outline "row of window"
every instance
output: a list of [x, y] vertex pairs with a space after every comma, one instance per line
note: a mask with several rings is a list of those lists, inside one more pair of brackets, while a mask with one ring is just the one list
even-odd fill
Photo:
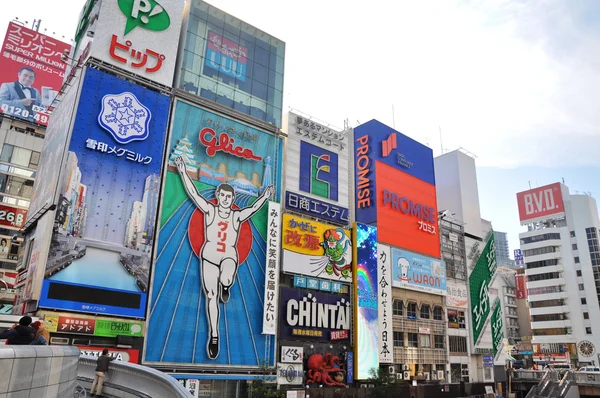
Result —
[[553, 300], [533, 301], [530, 302], [530, 308], [538, 308], [553, 307], [562, 306], [565, 304], [563, 299], [555, 299]]
[[9, 144], [4, 144], [1, 151], [0, 156], [0, 161], [33, 169], [37, 169], [39, 162], [40, 156], [40, 152], [34, 151], [20, 147]]
[[545, 246], [547, 247], [543, 247], [534, 249], [523, 250], [523, 254], [525, 257], [544, 254], [553, 253], [557, 251], [558, 251], [558, 247], [554, 246]]
[[[433, 348], [432, 346], [431, 335], [427, 334], [410, 333], [406, 333], [398, 331], [393, 331], [393, 342], [395, 347], [427, 348], [443, 349], [444, 345], [445, 335], [434, 335], [433, 344]], [[405, 338], [405, 333], [406, 335], [406, 341]]]
[[549, 272], [551, 273], [546, 273], [534, 275], [527, 276], [528, 281], [530, 282], [546, 280], [555, 279], [560, 278], [560, 273], [558, 272]]
[[547, 240], [556, 239], [560, 240], [560, 233], [545, 233], [547, 234], [538, 235], [530, 237], [520, 239], [521, 244], [526, 244]]
[[527, 269], [532, 269], [549, 266], [553, 266], [558, 265], [558, 259], [547, 259], [549, 260], [544, 260], [532, 262], [528, 262], [526, 265]]
[[565, 314], [543, 314], [541, 315], [532, 315], [531, 317], [531, 321], [534, 322], [558, 321], [560, 321], [568, 319]]
[[2, 173], [0, 173], [0, 192], [8, 194], [22, 197], [26, 198], [30, 198], [33, 190], [34, 180], [20, 177], [13, 176]]
[[454, 310], [448, 309], [448, 326], [449, 328], [458, 329], [465, 329], [466, 327], [466, 321], [465, 312], [463, 311]]
[[547, 286], [543, 287], [535, 288], [528, 289], [528, 294], [531, 295], [545, 294], [554, 293], [558, 293], [562, 291], [560, 286]]
[[[413, 302], [408, 302], [406, 308], [406, 317], [417, 317], [418, 315], [422, 319], [431, 319], [431, 315], [432, 313], [430, 305], [426, 304], [421, 305], [420, 311], [417, 310], [417, 303]], [[394, 300], [393, 305], [393, 315], [404, 316], [404, 302], [401, 300]], [[436, 306], [433, 309], [433, 320], [443, 320], [443, 311], [442, 307]]]
[[600, 300], [600, 247], [596, 228], [586, 228], [586, 233], [589, 251], [594, 275], [596, 290], [598, 296], [598, 300]]

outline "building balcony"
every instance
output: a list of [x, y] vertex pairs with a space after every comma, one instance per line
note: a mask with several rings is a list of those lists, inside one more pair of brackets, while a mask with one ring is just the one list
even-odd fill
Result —
[[393, 316], [393, 330], [398, 331], [413, 333], [419, 333], [420, 328], [430, 328], [430, 334], [445, 335], [447, 328], [447, 322], [443, 321], [427, 319], [419, 319], [413, 320], [406, 317], [400, 316]]
[[567, 291], [554, 292], [542, 293], [533, 293], [530, 291], [528, 296], [528, 300], [531, 302], [535, 301], [554, 300], [561, 299], [565, 299], [569, 296], [568, 295]]
[[527, 289], [533, 289], [542, 287], [553, 286], [561, 286], [566, 285], [566, 281], [563, 277], [559, 277], [559, 278], [548, 279], [536, 281], [528, 281], [527, 284]]
[[394, 362], [401, 364], [446, 364], [448, 361], [448, 354], [446, 349], [423, 348], [401, 347], [394, 347]]
[[569, 319], [565, 319], [567, 320], [563, 320], [545, 321], [531, 322], [531, 326], [532, 330], [543, 329], [567, 328], [573, 327], [572, 326], [572, 321]]
[[559, 314], [569, 313], [569, 307], [565, 305], [561, 306], [544, 307], [538, 308], [531, 308], [531, 306], [529, 310], [531, 316], [538, 315]]
[[525, 270], [525, 275], [528, 276], [536, 275], [545, 273], [556, 272], [563, 272], [565, 267], [561, 264], [557, 264], [557, 265], [546, 266], [528, 269]]
[[549, 240], [544, 240], [520, 245], [521, 250], [529, 250], [534, 249], [551, 246], [558, 246], [558, 247], [562, 246], [562, 241], [559, 239], [547, 239]]
[[560, 250], [554, 252], [535, 255], [529, 256], [524, 256], [524, 259], [525, 263], [535, 262], [540, 261], [552, 259], [558, 259], [562, 258], [562, 254]]
[[513, 318], [518, 319], [518, 315], [517, 313], [513, 313], [507, 312], [506, 315], [507, 318]]

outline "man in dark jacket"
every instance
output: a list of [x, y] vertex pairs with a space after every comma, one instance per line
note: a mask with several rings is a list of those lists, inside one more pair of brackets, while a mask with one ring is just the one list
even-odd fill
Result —
[[34, 337], [34, 333], [33, 329], [29, 326], [32, 322], [32, 318], [28, 316], [23, 316], [19, 321], [19, 323], [12, 326], [12, 328], [5, 331], [0, 334], [0, 339], [6, 339], [8, 345], [29, 345], [33, 341]]
[[105, 348], [103, 351], [101, 356], [97, 358], [96, 374], [90, 392], [91, 396], [95, 396], [94, 393], [95, 388], [98, 396], [101, 396], [104, 380], [105, 375], [108, 371], [109, 366], [109, 362], [113, 361], [116, 358], [108, 356], [108, 349]]

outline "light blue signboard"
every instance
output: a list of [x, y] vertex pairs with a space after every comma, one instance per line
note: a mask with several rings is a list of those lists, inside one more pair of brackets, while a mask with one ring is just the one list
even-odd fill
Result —
[[395, 287], [420, 291], [442, 295], [446, 295], [446, 265], [444, 261], [438, 259], [399, 249], [392, 249], [393, 283], [391, 284]]

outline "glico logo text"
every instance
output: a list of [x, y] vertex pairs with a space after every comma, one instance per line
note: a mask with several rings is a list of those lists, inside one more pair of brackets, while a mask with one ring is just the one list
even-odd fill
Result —
[[389, 205], [394, 210], [400, 211], [405, 214], [411, 215], [428, 223], [437, 224], [436, 217], [437, 217], [437, 213], [434, 207], [430, 207], [414, 201], [408, 198], [386, 190], [383, 190], [383, 206]]

